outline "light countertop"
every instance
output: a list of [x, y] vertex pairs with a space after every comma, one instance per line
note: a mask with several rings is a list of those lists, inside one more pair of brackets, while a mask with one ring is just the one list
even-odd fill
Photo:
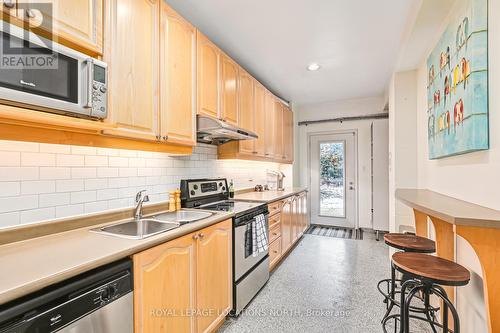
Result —
[[297, 187], [293, 188], [290, 188], [283, 191], [269, 190], [271, 191], [255, 192], [255, 191], [238, 194], [235, 195], [235, 199], [259, 202], [271, 202], [283, 199], [307, 190], [307, 188], [303, 187]]
[[232, 217], [232, 213], [225, 213], [221, 212], [209, 218], [188, 224], [167, 232], [141, 240], [135, 240], [122, 238], [90, 232], [96, 225], [8, 244], [0, 246], [0, 265], [2, 272], [0, 276], [0, 304], [4, 303], [98, 267], [126, 257], [151, 247], [182, 236]]

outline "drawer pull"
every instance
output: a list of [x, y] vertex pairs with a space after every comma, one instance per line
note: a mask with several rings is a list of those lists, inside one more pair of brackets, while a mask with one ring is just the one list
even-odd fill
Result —
[[274, 250], [273, 253], [277, 254], [279, 252], [276, 250]]
[[273, 233], [273, 236], [276, 236], [277, 234], [278, 233]]

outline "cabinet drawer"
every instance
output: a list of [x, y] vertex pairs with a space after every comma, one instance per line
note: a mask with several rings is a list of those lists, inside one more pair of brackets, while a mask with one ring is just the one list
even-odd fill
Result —
[[269, 252], [270, 268], [272, 268], [279, 260], [281, 256], [281, 239], [279, 236], [275, 241], [270, 244], [269, 248]]
[[281, 215], [282, 214], [279, 213], [269, 216], [269, 224], [268, 222], [269, 228], [272, 228], [274, 224], [280, 223], [281, 217]]
[[281, 224], [278, 219], [278, 223], [276, 223], [273, 225], [270, 224], [269, 235], [269, 243], [271, 243], [281, 236]]
[[277, 202], [273, 202], [269, 204], [268, 205], [269, 215], [272, 216], [272, 215], [277, 213], [281, 211], [281, 207], [282, 203], [281, 201], [275, 201]]

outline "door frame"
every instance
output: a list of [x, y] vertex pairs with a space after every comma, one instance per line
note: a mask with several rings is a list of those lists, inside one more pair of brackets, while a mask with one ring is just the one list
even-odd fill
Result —
[[[345, 130], [321, 131], [315, 132], [311, 132], [307, 133], [307, 168], [308, 176], [307, 174], [309, 192], [312, 190], [311, 167], [312, 141], [312, 137], [318, 136], [331, 135], [354, 134], [354, 162], [355, 172], [354, 170], [355, 179], [354, 184], [356, 192], [354, 196], [355, 201], [354, 206], [355, 204], [354, 213], [355, 211], [354, 224], [354, 230], [359, 230], [359, 179], [358, 156], [358, 129], [347, 129]], [[309, 194], [308, 198], [310, 221], [312, 221], [312, 211], [311, 194]]]

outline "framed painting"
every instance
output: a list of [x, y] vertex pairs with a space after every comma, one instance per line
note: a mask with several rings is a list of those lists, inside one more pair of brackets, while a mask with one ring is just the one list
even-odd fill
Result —
[[427, 60], [428, 80], [427, 90], [428, 96], [427, 114], [428, 118], [428, 132], [429, 158], [434, 159], [488, 149], [489, 145], [488, 102], [488, 33], [487, 0], [459, 0], [451, 16], [451, 21]]

